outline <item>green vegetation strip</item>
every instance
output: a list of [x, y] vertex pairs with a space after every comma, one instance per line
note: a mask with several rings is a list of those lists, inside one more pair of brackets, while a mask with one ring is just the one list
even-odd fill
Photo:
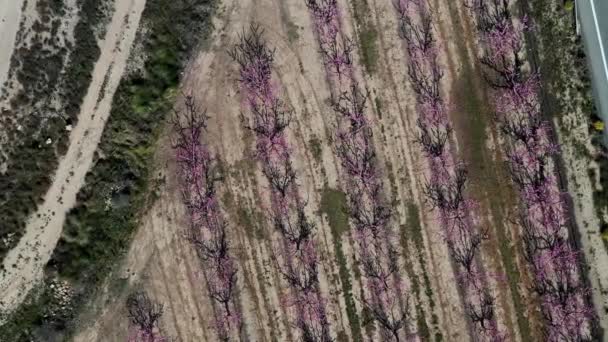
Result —
[[370, 74], [374, 74], [377, 70], [377, 62], [379, 57], [378, 42], [378, 31], [370, 16], [371, 10], [367, 1], [369, 0], [352, 0], [355, 20], [358, 26], [359, 46], [361, 58], [366, 70]]
[[347, 261], [342, 249], [342, 234], [349, 230], [348, 217], [346, 213], [346, 195], [341, 191], [325, 187], [322, 192], [321, 207], [321, 212], [327, 215], [329, 222], [334, 242], [334, 248], [339, 267], [339, 275], [341, 282], [343, 295], [345, 300], [348, 319], [350, 323], [351, 334], [354, 341], [362, 341], [361, 323], [357, 314], [352, 290], [351, 275], [347, 266]]
[[322, 161], [322, 151], [323, 153], [322, 147], [322, 143], [321, 141], [318, 137], [314, 136], [309, 140], [309, 147], [313, 156], [313, 157], [317, 163], [321, 163]]
[[[492, 110], [486, 99], [482, 97], [475, 91], [463, 93], [463, 89], [474, 89], [476, 85], [473, 81], [476, 71], [472, 67], [473, 63], [469, 59], [463, 30], [456, 29], [456, 42], [459, 54], [463, 60], [463, 70], [460, 79], [455, 85], [455, 89], [458, 89], [456, 98], [463, 99], [464, 103], [459, 106], [462, 110], [462, 115], [468, 118], [467, 123], [468, 131], [459, 133], [464, 136], [471, 136], [469, 142], [471, 151], [469, 157], [468, 164], [471, 168], [470, 172], [472, 177], [473, 191], [477, 192], [480, 199], [484, 197], [490, 201], [490, 207], [496, 228], [501, 260], [506, 272], [517, 319], [520, 335], [524, 341], [529, 341], [532, 335], [529, 320], [524, 316], [525, 306], [518, 285], [520, 279], [513, 248], [508, 243], [508, 237], [499, 208], [504, 207], [504, 204], [499, 196], [491, 195], [495, 192], [489, 191], [489, 197], [485, 190], [501, 189], [502, 187], [496, 170], [502, 170], [502, 165], [495, 165], [486, 148], [486, 136], [485, 132], [488, 122], [488, 115], [492, 115]], [[460, 20], [455, 4], [449, 2], [451, 17], [455, 27], [462, 28], [463, 24]]]
[[59, 278], [68, 281], [77, 292], [71, 304], [72, 310], [48, 313], [49, 289], [44, 287], [29, 295], [25, 303], [9, 317], [0, 329], [0, 341], [55, 340], [53, 336], [69, 336], [76, 323], [74, 319], [94, 296], [105, 278], [114, 268], [126, 251], [138, 222], [138, 214], [154, 197], [151, 191], [153, 174], [152, 163], [154, 148], [165, 119], [171, 110], [179, 80], [179, 74], [187, 58], [203, 37], [209, 36], [211, 29], [211, 17], [216, 7], [216, 0], [200, 1], [195, 6], [186, 0], [148, 0], [141, 23], [147, 30], [142, 37], [146, 59], [143, 71], [123, 77], [114, 98], [111, 114], [103, 134], [95, 164], [85, 180], [87, 184], [78, 195], [78, 204], [68, 215], [62, 237], [47, 267], [47, 279]]
[[[78, 0], [79, 20], [74, 29], [74, 43], [65, 72], [61, 73], [65, 57], [68, 53], [66, 48], [47, 49], [45, 43], [55, 47], [56, 38], [43, 41], [40, 35], [36, 35], [30, 46], [16, 50], [11, 61], [11, 69], [14, 69], [18, 80], [23, 87], [11, 101], [11, 106], [17, 110], [19, 114], [9, 112], [8, 116], [26, 115], [19, 130], [3, 132], [8, 135], [9, 141], [18, 142], [10, 147], [6, 161], [0, 156], [0, 164], [6, 162], [6, 172], [0, 176], [0, 248], [0, 262], [7, 252], [16, 245], [23, 234], [26, 220], [43, 197], [51, 183], [51, 178], [58, 164], [58, 158], [66, 152], [69, 141], [69, 137], [65, 129], [66, 125], [75, 123], [79, 109], [91, 80], [91, 75], [95, 61], [99, 58], [100, 52], [94, 32], [97, 27], [108, 19], [107, 8], [108, 0]], [[59, 17], [65, 14], [63, 4], [58, 1], [38, 1], [37, 8], [42, 21], [36, 23], [35, 27], [40, 31], [47, 31], [57, 37], [57, 28], [60, 23]], [[56, 90], [59, 96], [60, 108], [55, 108], [51, 99]], [[51, 138], [52, 144], [46, 145], [44, 141]], [[43, 121], [42, 113], [51, 118]]]
[[[435, 332], [435, 341], [442, 341], [443, 337], [439, 329], [439, 325], [438, 318], [435, 312], [436, 305], [434, 301], [429, 275], [426, 271], [426, 263], [424, 257], [424, 246], [423, 235], [419, 210], [418, 206], [413, 202], [407, 202], [407, 226], [402, 228], [401, 235], [402, 244], [407, 244], [408, 240], [412, 240], [416, 249], [419, 263], [422, 270], [422, 278], [424, 286], [425, 294], [429, 301], [429, 305], [432, 316], [432, 322]], [[419, 334], [423, 340], [430, 340], [430, 334], [429, 327], [426, 321], [423, 307], [418, 307], [418, 323]], [[413, 287], [414, 293], [419, 296], [420, 287], [418, 279], [412, 276]]]

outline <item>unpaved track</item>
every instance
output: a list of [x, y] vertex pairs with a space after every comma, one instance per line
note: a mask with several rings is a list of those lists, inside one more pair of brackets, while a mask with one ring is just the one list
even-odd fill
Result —
[[[52, 184], [37, 212], [29, 219], [25, 234], [15, 248], [9, 252], [4, 261], [4, 265], [7, 271], [0, 275], [0, 311], [13, 309], [20, 303], [31, 288], [41, 279], [43, 270], [61, 234], [66, 214], [75, 204], [77, 194], [83, 184], [87, 172], [92, 162], [93, 156], [99, 142], [105, 123], [108, 118], [114, 93], [121, 79], [139, 24], [139, 20], [145, 5], [145, 0], [122, 0], [115, 3], [115, 10], [104, 40], [100, 42], [101, 54], [93, 70], [92, 81], [83, 102], [77, 126], [71, 133], [69, 149], [61, 160]], [[102, 90], [103, 80], [107, 80], [106, 86]]]
[[14, 47], [16, 37], [20, 24], [22, 6], [23, 0], [0, 0], [0, 96], [2, 95], [4, 82], [6, 81], [10, 65], [10, 62]]

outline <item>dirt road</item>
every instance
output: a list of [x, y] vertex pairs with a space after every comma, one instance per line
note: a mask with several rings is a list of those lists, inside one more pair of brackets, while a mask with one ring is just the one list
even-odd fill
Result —
[[9, 310], [16, 307], [28, 292], [41, 278], [43, 269], [60, 237], [66, 214], [75, 204], [77, 194], [83, 184], [87, 172], [90, 166], [106, 121], [109, 115], [113, 96], [123, 73], [139, 24], [140, 17], [145, 5], [146, 0], [126, 0], [116, 2], [113, 16], [104, 39], [100, 44], [102, 53], [93, 70], [92, 81], [83, 102], [79, 116], [78, 124], [71, 133], [69, 149], [61, 160], [52, 184], [37, 212], [28, 221], [25, 234], [16, 248], [10, 251], [4, 261], [6, 272], [0, 274], [0, 311]]
[[0, 97], [2, 94], [4, 81], [6, 81], [16, 37], [20, 24], [22, 4], [24, 0], [0, 0], [0, 32], [2, 33], [0, 37]]

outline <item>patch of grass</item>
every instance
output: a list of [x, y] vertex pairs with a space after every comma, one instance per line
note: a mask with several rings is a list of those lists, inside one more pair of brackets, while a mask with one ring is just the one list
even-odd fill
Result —
[[430, 330], [425, 318], [425, 314], [424, 310], [421, 306], [419, 307], [418, 308], [417, 319], [418, 335], [422, 341], [429, 341], [431, 336]]
[[318, 137], [314, 136], [309, 140], [309, 144], [313, 157], [318, 164], [322, 161], [322, 146], [321, 141]]
[[387, 177], [388, 177], [390, 185], [391, 185], [391, 197], [393, 202], [397, 201], [397, 196], [398, 188], [394, 170], [393, 166], [391, 162], [387, 160], [385, 164], [386, 172]]
[[224, 207], [228, 209], [232, 209], [235, 204], [235, 198], [232, 192], [227, 189], [228, 190], [224, 191], [222, 198], [222, 203]]
[[406, 235], [411, 238], [415, 245], [416, 249], [420, 251], [424, 250], [423, 241], [422, 230], [420, 216], [418, 206], [412, 202], [407, 202], [407, 219], [409, 230], [409, 234]]
[[594, 189], [593, 195], [594, 199], [594, 204], [596, 208], [596, 213], [599, 218], [600, 230], [606, 247], [608, 250], [608, 222], [605, 220], [603, 212], [608, 212], [608, 159], [599, 157], [595, 160], [598, 164], [599, 172], [597, 176], [593, 170], [593, 175], [591, 179], [599, 179], [599, 185], [601, 190]]
[[71, 121], [76, 122], [80, 106], [88, 88], [86, 85], [90, 84], [91, 80], [93, 67], [101, 52], [95, 38], [97, 29], [98, 23], [110, 20], [107, 15], [110, 11], [107, 5], [103, 5], [104, 1], [92, 0], [78, 0], [81, 19], [76, 25], [74, 33], [74, 44], [76, 53], [70, 56], [70, 62], [65, 72], [71, 77], [63, 83], [63, 96], [67, 101], [65, 110], [67, 115]]
[[[266, 288], [267, 281], [265, 277], [265, 265], [264, 268], [260, 267], [260, 263], [254, 261], [255, 272], [255, 276], [259, 285], [260, 290], [262, 299], [265, 307], [268, 312], [272, 312], [270, 310], [271, 305], [268, 299], [268, 292]], [[279, 340], [277, 336], [281, 334], [277, 325], [278, 320], [274, 319], [270, 319], [267, 323], [267, 325], [270, 329], [271, 340], [274, 342], [278, 342]]]
[[378, 43], [378, 32], [373, 22], [369, 17], [370, 9], [367, 0], [352, 0], [355, 19], [358, 26], [359, 46], [361, 58], [366, 70], [370, 74], [374, 74], [377, 70], [377, 64], [379, 56]]
[[[477, 61], [470, 61], [468, 52], [463, 34], [455, 31], [457, 39], [455, 40], [458, 54], [462, 60], [462, 69], [452, 88], [454, 93], [453, 98], [458, 99], [456, 105], [456, 110], [465, 120], [466, 124], [462, 125], [464, 129], [459, 134], [463, 141], [467, 163], [472, 176], [479, 175], [485, 172], [485, 167], [487, 166], [489, 158], [486, 153], [486, 128], [488, 124], [488, 114], [493, 115], [492, 110], [486, 102], [484, 98], [485, 94], [480, 94], [476, 91], [477, 87], [476, 80], [480, 77], [476, 73], [472, 66]], [[452, 19], [457, 27], [462, 27], [460, 19], [457, 15], [452, 15]], [[457, 12], [452, 3], [450, 3], [450, 11]]]
[[250, 209], [242, 205], [237, 208], [237, 221], [239, 225], [245, 228], [248, 237], [253, 237], [259, 240], [264, 240], [266, 237], [263, 230], [257, 223], [260, 222], [264, 222], [264, 217], [260, 213], [254, 212]]
[[113, 266], [115, 259], [129, 245], [131, 233], [137, 225], [137, 210], [143, 208], [149, 199], [147, 189], [149, 188], [154, 144], [160, 132], [163, 116], [170, 111], [175, 93], [175, 84], [166, 84], [162, 96], [148, 104], [149, 111], [139, 116], [132, 109], [132, 93], [127, 86], [128, 81], [120, 84], [110, 118], [104, 131], [100, 148], [104, 156], [98, 159], [86, 178], [86, 184], [78, 194], [78, 205], [68, 213], [62, 236], [53, 254], [49, 267], [57, 270], [60, 276], [76, 280], [91, 277], [98, 281], [104, 278], [107, 271]]
[[[411, 291], [416, 299], [417, 302], [421, 302], [420, 291], [420, 285], [418, 277], [415, 273], [413, 267], [412, 262], [410, 258], [405, 258], [405, 263], [404, 265], [406, 273], [409, 277], [411, 284]], [[418, 335], [424, 340], [428, 340], [430, 336], [429, 328], [425, 318], [425, 313], [423, 307], [417, 307], [417, 322]], [[400, 240], [401, 246], [403, 251], [407, 251], [409, 243], [408, 226], [406, 225], [401, 225], [400, 228], [401, 235]], [[408, 218], [409, 221], [409, 215]]]
[[375, 99], [374, 99], [377, 112], [378, 112], [379, 119], [382, 120], [382, 114], [384, 107], [383, 108], [383, 103], [380, 97], [375, 97]]
[[287, 33], [289, 42], [293, 43], [299, 39], [299, 29], [297, 25], [290, 21], [288, 21], [287, 24]]
[[[128, 247], [133, 232], [137, 226], [140, 211], [150, 203], [149, 187], [153, 173], [153, 150], [167, 114], [171, 112], [179, 80], [179, 72], [193, 48], [197, 46], [201, 38], [209, 36], [211, 29], [211, 16], [216, 4], [215, 0], [201, 1], [193, 7], [187, 0], [148, 0], [141, 22], [149, 29], [144, 38], [146, 58], [144, 72], [123, 77], [114, 98], [110, 117], [105, 128], [94, 165], [86, 177], [86, 184], [77, 195], [78, 204], [68, 213], [62, 236], [46, 269], [47, 273], [69, 281], [72, 287], [78, 290], [75, 297], [74, 306], [76, 311], [84, 308], [89, 298], [93, 296], [101, 282], [116, 266]], [[53, 340], [52, 336], [66, 334], [65, 329], [74, 327], [74, 323], [67, 319], [60, 325], [54, 325], [42, 316], [32, 320], [17, 314], [8, 319], [9, 326], [19, 326], [28, 331], [45, 331], [46, 340]], [[15, 335], [6, 341], [29, 341], [25, 335]], [[32, 305], [42, 305], [38, 298]], [[27, 304], [18, 311], [27, 309]]]
[[331, 230], [334, 243], [334, 249], [339, 267], [339, 274], [342, 286], [342, 290], [346, 306], [347, 315], [350, 323], [351, 333], [354, 341], [362, 341], [361, 323], [356, 311], [352, 290], [351, 275], [346, 262], [346, 258], [343, 252], [341, 238], [342, 234], [348, 230], [348, 216], [345, 211], [347, 203], [346, 195], [341, 191], [329, 188], [325, 188], [322, 193], [322, 197], [320, 205], [321, 212], [327, 215]]
[[339, 190], [329, 188], [325, 188], [322, 193], [322, 197], [320, 205], [321, 212], [325, 213], [328, 217], [329, 222], [332, 233], [333, 236], [340, 238], [343, 233], [348, 231], [349, 227], [348, 216], [346, 212], [347, 199], [346, 194]]
[[362, 57], [362, 61], [368, 73], [372, 74], [376, 72], [377, 68], [377, 61], [379, 57], [378, 47], [377, 44], [378, 34], [377, 30], [373, 27], [365, 27], [360, 33], [360, 40]]
[[[364, 306], [362, 309], [361, 315], [362, 321], [362, 325], [364, 326], [366, 335], [367, 335], [367, 340], [371, 341], [373, 336], [376, 329], [376, 325], [374, 323], [374, 319], [369, 309], [369, 308]], [[360, 293], [360, 297], [362, 298], [364, 297], [364, 293], [363, 288], [361, 288]]]
[[[472, 89], [475, 89], [475, 84], [471, 75], [475, 73], [470, 66], [468, 60], [463, 63], [463, 72], [452, 87], [456, 93], [454, 98], [459, 99], [458, 109], [462, 116], [466, 118], [466, 131], [460, 132], [460, 136], [464, 137], [465, 151], [468, 160], [467, 165], [471, 171], [472, 176], [484, 173], [487, 165], [486, 144], [486, 130], [487, 120], [486, 116], [490, 111], [484, 104], [482, 100]], [[465, 56], [467, 52], [463, 50], [460, 55]]]

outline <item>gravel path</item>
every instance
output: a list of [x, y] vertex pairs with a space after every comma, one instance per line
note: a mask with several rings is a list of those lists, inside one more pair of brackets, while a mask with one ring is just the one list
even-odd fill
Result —
[[23, 0], [0, 0], [0, 70], [0, 91], [3, 91], [3, 85], [7, 78], [12, 54], [15, 42], [17, 32], [19, 28]]
[[[69, 150], [61, 160], [52, 184], [37, 212], [29, 219], [24, 236], [16, 247], [10, 251], [4, 261], [6, 271], [0, 275], [0, 311], [10, 311], [20, 303], [31, 288], [41, 279], [44, 267], [48, 261], [56, 244], [60, 237], [66, 214], [76, 203], [76, 195], [84, 183], [85, 176], [91, 165], [94, 154], [110, 112], [113, 96], [122, 76], [146, 1], [142, 0], [116, 1], [114, 15], [108, 27], [104, 40], [100, 42], [101, 55], [93, 70], [93, 78], [83, 102], [78, 124], [71, 133]], [[14, 0], [2, 0], [0, 8], [4, 9], [4, 2], [10, 2]], [[102, 85], [107, 78], [107, 85], [102, 90]]]

